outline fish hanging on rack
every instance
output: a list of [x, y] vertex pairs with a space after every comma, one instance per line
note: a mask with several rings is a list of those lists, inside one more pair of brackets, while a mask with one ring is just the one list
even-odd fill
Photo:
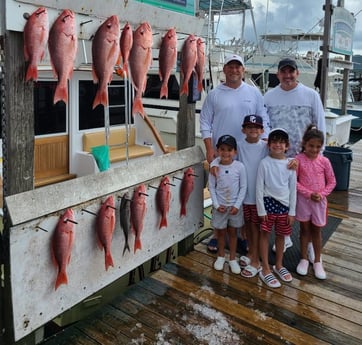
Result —
[[180, 216], [186, 216], [187, 210], [186, 212], [186, 207], [190, 196], [194, 188], [194, 181], [195, 175], [194, 171], [192, 167], [189, 167], [184, 173], [184, 174], [181, 185], [180, 194], [181, 207]]
[[157, 190], [156, 195], [156, 202], [157, 208], [161, 216], [161, 218], [159, 228], [160, 230], [162, 227], [166, 227], [168, 226], [167, 219], [167, 215], [170, 209], [171, 195], [170, 181], [167, 175], [161, 181]]
[[168, 98], [168, 81], [170, 77], [171, 72], [175, 65], [177, 60], [177, 36], [175, 28], [170, 28], [167, 32], [162, 39], [161, 44], [159, 51], [159, 75], [162, 82], [160, 93], [160, 98]]
[[49, 32], [49, 36], [48, 45], [50, 57], [54, 75], [58, 80], [54, 95], [53, 103], [55, 104], [60, 101], [67, 103], [68, 101], [68, 80], [72, 79], [75, 58], [77, 53], [78, 44], [76, 22], [74, 12], [66, 8], [57, 18], [53, 24]]
[[133, 34], [133, 43], [129, 59], [130, 72], [132, 80], [132, 83], [136, 91], [135, 97], [133, 102], [132, 113], [134, 117], [138, 112], [144, 119], [145, 113], [142, 102], [142, 97], [146, 88], [147, 78], [147, 74], [152, 62], [152, 44], [153, 46], [152, 28], [148, 22], [141, 23]]
[[112, 77], [114, 69], [120, 54], [120, 26], [118, 17], [116, 15], [112, 15], [98, 28], [92, 42], [92, 71], [94, 83], [98, 84], [98, 88], [93, 103], [93, 109], [100, 104], [107, 108], [108, 105], [108, 84], [112, 81]]
[[119, 64], [121, 59], [122, 61], [122, 68], [120, 68], [120, 67], [116, 69], [116, 73], [122, 77], [123, 77], [127, 78], [129, 74], [129, 68], [128, 66], [130, 53], [133, 43], [133, 33], [131, 25], [127, 22], [123, 28], [122, 31], [120, 41], [120, 53]]
[[29, 62], [26, 73], [25, 80], [26, 81], [32, 80], [37, 81], [38, 76], [38, 72], [37, 68], [39, 63], [43, 60], [46, 52], [46, 47], [48, 40], [49, 33], [48, 14], [47, 9], [43, 7], [40, 7], [32, 13], [28, 19], [24, 27], [23, 33], [24, 43], [24, 57], [26, 62]]
[[113, 258], [112, 259], [111, 248], [112, 240], [115, 227], [115, 208], [114, 197], [112, 196], [108, 196], [98, 212], [96, 222], [96, 230], [98, 247], [101, 249], [104, 249], [105, 255], [105, 268], [107, 271], [110, 266], [114, 267]]
[[197, 59], [197, 38], [193, 35], [189, 35], [183, 44], [181, 55], [181, 74], [183, 78], [183, 81], [180, 93], [180, 95], [189, 95], [189, 88], [188, 84], [195, 67]]
[[197, 88], [200, 93], [203, 89], [203, 85], [202, 85], [204, 77], [205, 59], [205, 44], [201, 38], [197, 38], [197, 58], [195, 68], [198, 80]]
[[131, 221], [132, 231], [135, 236], [134, 253], [135, 253], [137, 249], [142, 249], [141, 234], [143, 230], [144, 224], [144, 220], [146, 213], [146, 208], [147, 210], [146, 203], [146, 187], [143, 183], [135, 189], [132, 199], [131, 204]]
[[123, 251], [123, 256], [125, 253], [127, 249], [130, 253], [130, 249], [128, 241], [128, 237], [130, 232], [131, 226], [131, 207], [130, 205], [131, 201], [129, 198], [129, 194], [125, 193], [122, 197], [120, 205], [120, 225], [123, 231], [125, 238], [125, 243]]
[[71, 254], [74, 242], [75, 235], [74, 230], [74, 214], [73, 210], [69, 208], [65, 212], [59, 219], [52, 237], [51, 244], [51, 253], [52, 261], [54, 265], [58, 271], [55, 286], [56, 291], [60, 285], [64, 284], [68, 284], [68, 279], [66, 269], [70, 262]]

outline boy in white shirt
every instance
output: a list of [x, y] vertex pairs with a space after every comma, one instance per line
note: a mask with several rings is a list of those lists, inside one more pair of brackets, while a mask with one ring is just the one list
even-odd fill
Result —
[[237, 150], [237, 144], [235, 138], [230, 135], [224, 135], [219, 138], [216, 146], [219, 159], [219, 165], [217, 177], [209, 173], [209, 188], [213, 206], [211, 224], [217, 233], [218, 245], [217, 259], [214, 264], [215, 270], [223, 270], [225, 259], [225, 236], [227, 232], [229, 240], [229, 265], [232, 272], [236, 274], [240, 274], [241, 270], [236, 258], [237, 238], [237, 229], [243, 225], [242, 203], [246, 193], [247, 187], [247, 181], [245, 168], [242, 162], [234, 160]]

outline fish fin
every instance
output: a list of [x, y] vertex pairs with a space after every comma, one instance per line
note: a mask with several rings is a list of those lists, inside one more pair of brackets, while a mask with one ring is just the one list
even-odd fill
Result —
[[28, 67], [25, 80], [26, 81], [32, 80], [37, 81], [38, 75], [37, 66], [35, 65], [30, 64]]
[[139, 249], [141, 250], [142, 248], [141, 240], [138, 238], [135, 239], [134, 248], [134, 254], [138, 248]]
[[168, 87], [167, 83], [162, 83], [161, 89], [160, 92], [160, 98], [161, 100], [164, 96], [167, 100], [168, 96]]
[[59, 84], [58, 84], [55, 91], [54, 96], [53, 104], [55, 104], [59, 102], [59, 101], [63, 101], [66, 105], [67, 104], [68, 98], [68, 91], [67, 86], [63, 86]]
[[66, 272], [62, 270], [60, 270], [57, 276], [56, 282], [55, 285], [55, 289], [56, 291], [58, 287], [63, 284], [68, 284], [68, 281]]
[[125, 73], [123, 69], [122, 68], [118, 66], [118, 67], [115, 68], [115, 70], [116, 74], [122, 78], [124, 78]]
[[140, 97], [136, 97], [133, 104], [132, 111], [133, 116], [138, 113], [139, 114], [144, 118], [145, 113], [144, 110], [142, 102], [142, 99]]
[[106, 251], [105, 254], [105, 268], [107, 271], [110, 266], [114, 267], [112, 255], [111, 255], [110, 251]]
[[130, 253], [130, 248], [128, 243], [126, 241], [124, 248], [122, 256], [123, 255], [124, 255], [127, 249]]
[[92, 76], [94, 83], [94, 84], [98, 84], [99, 82], [99, 80], [97, 74], [96, 75], [94, 64], [92, 67]]
[[186, 216], [186, 205], [181, 205], [180, 217], [185, 216]]
[[94, 100], [92, 109], [94, 109], [99, 105], [101, 104], [102, 105], [105, 107], [107, 107], [108, 103], [108, 97], [107, 92], [98, 90], [97, 92]]
[[167, 223], [167, 219], [165, 215], [163, 215], [160, 223], [159, 229], [163, 228], [161, 227], [166, 227], [166, 229], [168, 225]]
[[184, 81], [180, 92], [180, 95], [184, 95], [182, 94], [188, 95], [189, 93], [188, 82]]

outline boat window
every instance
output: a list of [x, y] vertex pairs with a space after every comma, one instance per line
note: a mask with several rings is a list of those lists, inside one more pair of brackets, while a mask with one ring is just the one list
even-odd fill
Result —
[[41, 135], [58, 133], [62, 133], [66, 132], [66, 105], [62, 101], [54, 105], [53, 102], [53, 97], [57, 81], [39, 81], [34, 83], [34, 127], [35, 135]]
[[[145, 98], [152, 98], [159, 99], [160, 97], [160, 91], [162, 83], [159, 77], [159, 75], [154, 74], [150, 74], [149, 76], [148, 74], [146, 89], [143, 96]], [[179, 98], [179, 85], [177, 80], [175, 76], [171, 75], [168, 82], [168, 99], [174, 100], [178, 100]]]
[[[92, 109], [93, 102], [98, 86], [90, 80], [81, 80], [79, 83], [79, 130], [83, 130], [104, 127], [105, 122], [104, 119], [104, 108], [102, 105], [98, 105], [95, 109]], [[110, 125], [118, 125], [125, 124], [126, 108], [125, 85], [124, 81], [112, 81], [112, 82], [108, 89], [109, 101], [109, 113]], [[128, 123], [133, 123], [133, 118], [131, 115]], [[130, 90], [129, 83], [128, 84], [128, 90]]]

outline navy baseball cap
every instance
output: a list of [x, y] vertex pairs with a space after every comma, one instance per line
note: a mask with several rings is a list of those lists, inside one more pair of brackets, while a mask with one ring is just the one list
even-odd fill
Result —
[[216, 146], [218, 149], [220, 145], [225, 144], [231, 146], [232, 148], [236, 150], [237, 148], [237, 143], [234, 137], [230, 135], [222, 135], [218, 140]]
[[259, 125], [262, 129], [263, 127], [263, 120], [261, 116], [257, 115], [248, 115], [244, 117], [244, 121], [243, 122], [242, 127], [244, 127], [248, 125]]

